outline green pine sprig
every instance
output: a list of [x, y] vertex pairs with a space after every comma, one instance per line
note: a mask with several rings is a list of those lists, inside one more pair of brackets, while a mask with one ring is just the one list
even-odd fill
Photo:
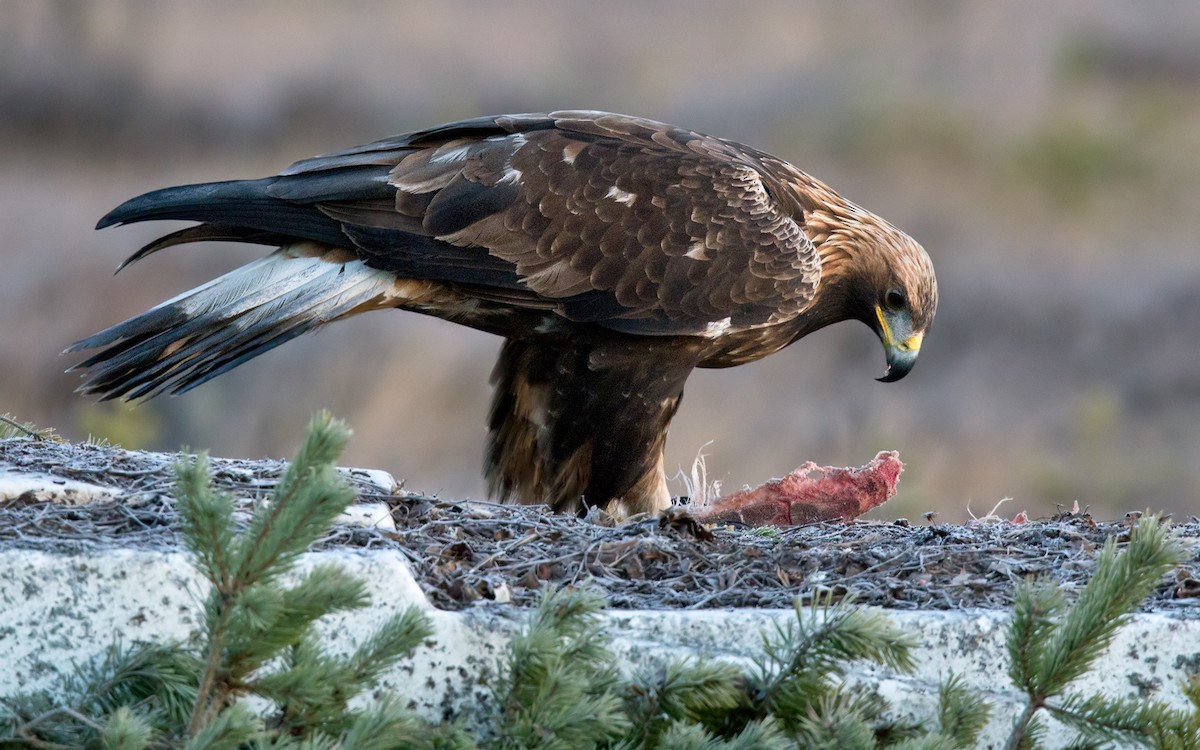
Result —
[[502, 749], [577, 750], [604, 746], [621, 738], [630, 726], [617, 691], [619, 676], [598, 614], [603, 602], [588, 592], [553, 590], [545, 595], [527, 630], [513, 639], [509, 656], [493, 692], [500, 709], [498, 727], [491, 747]]
[[810, 724], [813, 713], [845, 700], [838, 696], [840, 683], [849, 667], [855, 662], [866, 661], [883, 665], [901, 672], [912, 671], [912, 651], [918, 644], [913, 636], [896, 628], [888, 618], [878, 611], [853, 606], [847, 599], [833, 605], [831, 596], [815, 596], [808, 609], [796, 602], [796, 621], [778, 629], [774, 637], [764, 639], [763, 657], [757, 662], [758, 671], [752, 678], [752, 695], [760, 713], [774, 715], [790, 728]]
[[1044, 708], [1058, 719], [1104, 741], [1148, 743], [1152, 725], [1149, 721], [1150, 704], [1139, 707], [1098, 699], [1052, 701], [1071, 683], [1083, 675], [1111, 644], [1114, 637], [1163, 576], [1182, 561], [1185, 551], [1158, 516], [1145, 514], [1133, 526], [1125, 552], [1118, 553], [1115, 539], [1108, 539], [1098, 556], [1096, 572], [1069, 608], [1062, 593], [1051, 583], [1043, 580], [1018, 587], [1007, 643], [1010, 679], [1026, 694], [1026, 703], [1015, 721], [1006, 746], [1009, 750], [1021, 747], [1030, 721]]
[[265, 725], [279, 736], [322, 736], [335, 738], [359, 726], [363, 715], [349, 709], [349, 701], [410, 653], [433, 632], [426, 617], [415, 607], [397, 614], [349, 656], [332, 656], [315, 635], [314, 624], [328, 614], [362, 608], [370, 602], [363, 582], [334, 565], [316, 565], [293, 585], [284, 585], [285, 576], [294, 571], [299, 558], [356, 496], [334, 465], [351, 433], [343, 424], [322, 413], [311, 421], [304, 443], [267, 503], [257, 506], [244, 533], [235, 532], [232, 499], [210, 487], [204, 458], [178, 469], [184, 540], [213, 588], [204, 608], [208, 649], [187, 733], [194, 737], [223, 713], [239, 695], [256, 694], [280, 707]]

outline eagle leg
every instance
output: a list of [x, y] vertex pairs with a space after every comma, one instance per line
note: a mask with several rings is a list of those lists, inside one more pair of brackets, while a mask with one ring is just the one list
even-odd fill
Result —
[[734, 522], [751, 526], [786, 526], [836, 520], [849, 521], [890, 499], [895, 493], [903, 465], [895, 451], [880, 452], [870, 463], [858, 468], [821, 467], [809, 461], [780, 479], [772, 479], [757, 487], [722, 496], [693, 512], [696, 520], [706, 523]]
[[559, 512], [584, 513], [596, 506], [619, 516], [663, 510], [671, 504], [662, 464], [667, 428], [681, 401], [684, 382], [698, 360], [698, 348], [683, 337], [639, 338], [586, 326], [572, 327], [569, 336], [535, 339], [507, 339], [493, 373], [494, 396], [490, 416], [485, 468], [491, 496], [501, 502], [544, 503]]

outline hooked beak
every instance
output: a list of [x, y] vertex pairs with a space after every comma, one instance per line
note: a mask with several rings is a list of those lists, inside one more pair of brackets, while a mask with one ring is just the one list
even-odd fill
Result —
[[876, 306], [875, 310], [879, 326], [879, 335], [885, 349], [887, 367], [883, 376], [876, 379], [881, 382], [895, 382], [907, 375], [915, 365], [923, 338], [923, 332], [911, 332], [911, 323], [905, 314], [886, 314], [880, 307]]

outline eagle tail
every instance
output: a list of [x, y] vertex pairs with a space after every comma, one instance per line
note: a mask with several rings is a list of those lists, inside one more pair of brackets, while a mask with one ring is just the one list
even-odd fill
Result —
[[366, 266], [362, 261], [348, 258], [345, 251], [301, 242], [234, 270], [136, 316], [73, 344], [65, 353], [96, 349], [101, 350], [69, 369], [87, 371], [79, 392], [98, 395], [104, 400], [116, 398], [137, 399], [165, 392], [183, 393], [299, 335], [331, 321], [371, 309], [388, 306], [389, 293], [396, 283], [395, 276]]

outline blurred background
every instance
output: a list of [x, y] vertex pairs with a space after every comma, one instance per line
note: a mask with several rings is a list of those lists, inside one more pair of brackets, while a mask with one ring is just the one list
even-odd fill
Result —
[[742, 141], [788, 159], [909, 232], [929, 249], [938, 270], [942, 305], [917, 369], [901, 383], [879, 384], [883, 352], [867, 328], [849, 323], [831, 327], [764, 361], [726, 371], [696, 371], [670, 434], [668, 465], [687, 467], [703, 449], [710, 476], [731, 489], [778, 476], [804, 461], [858, 466], [883, 449], [898, 449], [907, 465], [899, 497], [873, 514], [884, 519], [938, 510], [946, 521], [986, 514], [1002, 497], [1014, 498], [1000, 512], [1044, 515], [1076, 500], [1104, 517], [1150, 506], [1186, 515], [1200, 512], [1200, 4], [1187, 0], [1143, 4], [1101, 0], [993, 3], [917, 2], [467, 2], [90, 2], [6, 0], [0, 10], [0, 409], [75, 439], [98, 435], [132, 448], [208, 447], [215, 455], [255, 457], [290, 455], [312, 410], [327, 407], [356, 428], [345, 464], [388, 469], [415, 491], [478, 498], [489, 375], [499, 340], [415, 314], [371, 314], [294, 341], [184, 396], [129, 407], [93, 403], [76, 395], [65, 346], [265, 252], [252, 246], [190, 245], [111, 276], [117, 263], [145, 242], [181, 224], [144, 224], [94, 233], [92, 226], [109, 208], [139, 192], [180, 183], [265, 176], [300, 158], [447, 121], [484, 114], [586, 107], [643, 115]]

